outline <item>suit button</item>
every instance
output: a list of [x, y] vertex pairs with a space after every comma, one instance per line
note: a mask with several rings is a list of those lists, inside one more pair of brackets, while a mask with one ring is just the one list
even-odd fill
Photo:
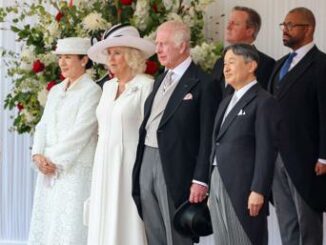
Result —
[[221, 144], [218, 142], [216, 142], [216, 146], [219, 146]]

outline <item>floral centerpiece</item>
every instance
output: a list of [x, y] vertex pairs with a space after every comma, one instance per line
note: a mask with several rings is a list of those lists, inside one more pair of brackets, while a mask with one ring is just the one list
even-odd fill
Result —
[[[18, 42], [22, 43], [20, 52], [16, 52], [4, 50], [2, 52], [7, 68], [7, 74], [13, 82], [13, 90], [7, 96], [5, 100], [5, 107], [11, 110], [17, 108], [17, 113], [13, 118], [13, 129], [20, 133], [33, 132], [35, 126], [41, 117], [48, 93], [53, 86], [64, 79], [60, 73], [57, 63], [57, 58], [52, 52], [55, 48], [58, 39], [71, 36], [90, 37], [100, 39], [106, 29], [118, 23], [130, 23], [139, 29], [141, 35], [153, 40], [157, 26], [164, 21], [172, 19], [184, 21], [190, 26], [192, 33], [192, 54], [194, 61], [207, 70], [211, 69], [222, 48], [220, 44], [205, 42], [203, 31], [204, 22], [202, 13], [212, 0], [196, 0], [192, 1], [174, 0], [86, 0], [72, 1], [38, 0], [31, 3], [24, 1], [17, 1], [9, 7], [0, 8], [0, 22], [4, 22], [4, 27], [16, 33]], [[96, 64], [89, 72], [96, 80], [106, 73], [104, 67]], [[155, 75], [158, 69], [158, 64], [155, 57], [147, 62], [147, 68], [146, 72]]]

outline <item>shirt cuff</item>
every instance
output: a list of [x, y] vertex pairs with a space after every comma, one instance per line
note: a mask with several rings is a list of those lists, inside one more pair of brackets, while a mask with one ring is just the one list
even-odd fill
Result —
[[192, 183], [194, 183], [207, 187], [209, 186], [205, 183], [200, 181], [195, 180], [192, 180]]
[[326, 159], [318, 159], [319, 162], [326, 165]]

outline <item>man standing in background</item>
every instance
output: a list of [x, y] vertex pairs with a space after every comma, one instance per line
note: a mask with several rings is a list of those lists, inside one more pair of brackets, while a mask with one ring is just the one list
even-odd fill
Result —
[[280, 150], [276, 163], [273, 187], [273, 194], [276, 211], [279, 223], [282, 241], [283, 245], [293, 245], [304, 244], [322, 245], [323, 235], [323, 219], [322, 212], [326, 210], [326, 77], [326, 54], [320, 51], [314, 43], [313, 38], [315, 27], [315, 17], [309, 9], [301, 7], [290, 10], [284, 21], [280, 26], [283, 32], [283, 43], [293, 51], [278, 61], [272, 74], [269, 89], [279, 102], [281, 107], [281, 119]]
[[[244, 43], [254, 45], [254, 41], [255, 41], [259, 32], [261, 25], [261, 18], [259, 14], [253, 9], [247, 7], [237, 6], [233, 8], [229, 18], [225, 32], [226, 40], [229, 44]], [[267, 85], [275, 62], [272, 58], [261, 52], [257, 50], [259, 55], [259, 62], [258, 67], [256, 73], [257, 80], [261, 85], [264, 89], [267, 89]], [[222, 58], [219, 58], [214, 66], [212, 74], [213, 78], [217, 80], [220, 87], [223, 92], [223, 97], [229, 94], [232, 94], [234, 90], [231, 86], [226, 84], [225, 79], [223, 73], [223, 68], [224, 66]]]

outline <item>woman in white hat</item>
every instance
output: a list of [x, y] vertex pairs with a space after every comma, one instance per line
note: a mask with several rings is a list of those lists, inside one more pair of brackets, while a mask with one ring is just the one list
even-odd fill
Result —
[[91, 174], [97, 138], [97, 124], [95, 111], [101, 95], [101, 90], [96, 84], [85, 72], [91, 64], [87, 56], [87, 51], [90, 46], [90, 40], [81, 38], [74, 37], [59, 40], [55, 52], [58, 56], [58, 61], [62, 74], [66, 79], [61, 83], [53, 87], [49, 93], [44, 112], [40, 121], [36, 127], [32, 152], [35, 168], [38, 172], [31, 225], [28, 245], [82, 245], [87, 243], [87, 227], [83, 226], [83, 201], [89, 196], [91, 183]]
[[143, 118], [143, 109], [145, 100], [152, 90], [153, 80], [143, 73], [145, 69], [146, 59], [155, 53], [155, 45], [151, 42], [141, 38], [136, 28], [124, 25], [118, 25], [113, 27], [104, 34], [104, 39], [93, 46], [88, 53], [89, 57], [95, 62], [106, 64], [115, 77], [104, 84], [102, 97], [96, 111], [99, 125], [99, 139], [95, 156], [89, 210], [89, 222], [88, 245], [146, 245], [146, 240], [142, 221], [139, 217], [131, 195], [131, 182], [133, 165], [135, 161], [136, 151], [138, 140], [138, 131]]

